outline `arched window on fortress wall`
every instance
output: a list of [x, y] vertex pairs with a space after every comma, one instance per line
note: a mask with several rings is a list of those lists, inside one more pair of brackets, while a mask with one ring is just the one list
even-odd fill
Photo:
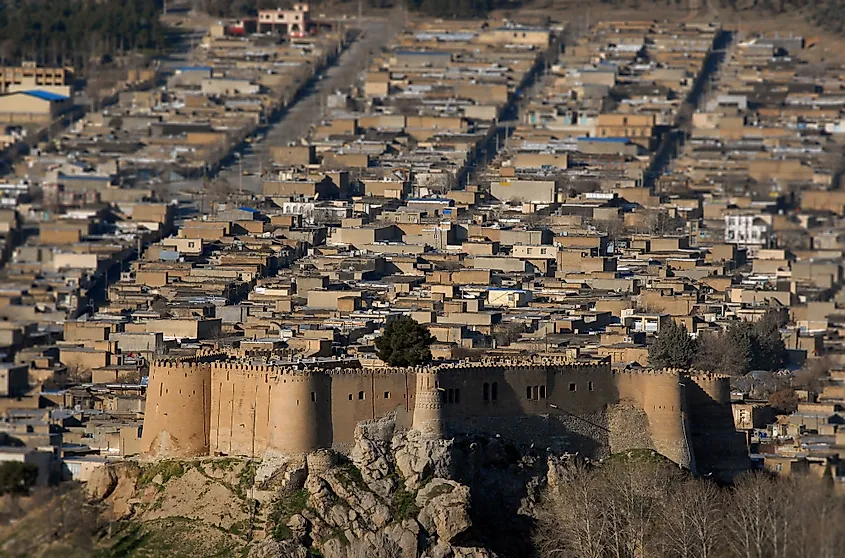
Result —
[[484, 402], [493, 401], [495, 402], [497, 400], [498, 392], [498, 382], [493, 382], [492, 384], [484, 382], [482, 392]]
[[526, 386], [526, 399], [536, 401], [542, 400], [546, 398], [546, 385], [536, 385], [532, 386]]

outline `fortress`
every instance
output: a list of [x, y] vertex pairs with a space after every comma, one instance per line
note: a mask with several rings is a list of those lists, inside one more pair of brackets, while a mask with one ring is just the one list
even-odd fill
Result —
[[261, 456], [266, 453], [291, 454], [331, 447], [342, 450], [352, 445], [356, 424], [392, 416], [399, 428], [414, 428], [432, 436], [449, 436], [462, 433], [485, 433], [521, 443], [536, 443], [595, 457], [631, 448], [652, 448], [684, 467], [694, 469], [703, 462], [741, 461], [745, 455], [744, 443], [736, 444], [727, 376], [672, 370], [612, 370], [610, 365], [557, 361], [501, 361], [453, 363], [413, 368], [298, 369], [292, 365], [254, 364], [247, 358], [218, 353], [201, 353], [194, 357], [156, 361], [151, 366], [142, 441], [143, 452], [150, 457], [189, 457], [209, 455]]

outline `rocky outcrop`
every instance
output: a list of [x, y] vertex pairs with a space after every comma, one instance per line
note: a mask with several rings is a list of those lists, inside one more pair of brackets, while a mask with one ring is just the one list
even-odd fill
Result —
[[99, 502], [104, 500], [112, 494], [118, 483], [118, 479], [117, 472], [115, 467], [102, 466], [97, 468], [92, 472], [91, 476], [86, 485], [86, 489], [88, 496], [92, 501]]
[[113, 519], [123, 518], [132, 515], [137, 484], [141, 470], [139, 466], [131, 462], [120, 462], [104, 465], [94, 470], [90, 479], [86, 485], [86, 489], [89, 499], [95, 502], [106, 502], [106, 515]]
[[285, 541], [277, 541], [268, 539], [257, 543], [250, 548], [247, 558], [308, 558], [308, 552], [306, 548], [293, 542]]
[[396, 487], [396, 478], [391, 476], [392, 466], [392, 456], [389, 451], [390, 447], [383, 443], [356, 436], [357, 441], [350, 454], [351, 460], [360, 471], [364, 480], [370, 489], [383, 498], [388, 498]]
[[412, 431], [399, 433], [390, 419], [360, 424], [355, 432], [355, 443], [345, 456], [330, 450], [318, 450], [303, 456], [267, 456], [259, 465], [243, 459], [224, 458], [163, 462], [138, 466], [127, 463], [108, 467], [94, 475], [87, 489], [91, 499], [112, 504], [116, 516], [143, 522], [178, 517], [230, 534], [250, 558], [303, 557], [313, 548], [327, 558], [485, 558], [528, 555], [532, 510], [542, 488], [549, 483], [566, 482], [562, 458], [545, 451], [515, 447], [496, 437], [463, 437], [447, 440], [429, 438]]
[[454, 547], [448, 544], [440, 542], [435, 545], [423, 555], [423, 558], [495, 558], [496, 554], [482, 547]]
[[406, 488], [414, 490], [419, 487], [424, 479], [434, 477], [449, 478], [452, 465], [452, 451], [453, 441], [427, 438], [415, 431], [411, 431], [396, 436], [391, 440], [392, 452], [395, 457], [395, 464], [398, 471], [404, 479]]
[[469, 488], [454, 481], [443, 479], [433, 479], [420, 490], [416, 497], [416, 504], [420, 509], [418, 520], [423, 527], [430, 533], [436, 533], [440, 541], [451, 543], [469, 530], [472, 525], [472, 520], [470, 516], [470, 493]]

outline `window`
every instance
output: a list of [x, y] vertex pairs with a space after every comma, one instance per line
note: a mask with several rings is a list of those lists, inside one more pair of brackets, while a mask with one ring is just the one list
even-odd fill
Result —
[[533, 386], [533, 399], [535, 400], [539, 400], [539, 386]]
[[532, 390], [531, 386], [527, 386], [526, 391], [526, 398], [529, 400], [533, 399], [532, 398]]
[[589, 391], [593, 391], [594, 389], [594, 385], [592, 381], [588, 382], [588, 387]]
[[489, 401], [490, 395], [489, 393], [490, 389], [490, 384], [488, 383], [484, 383], [483, 386], [483, 401]]
[[492, 402], [497, 400], [497, 390], [498, 392], [497, 386], [497, 382], [493, 382], [491, 386], [491, 398]]
[[385, 391], [383, 395], [384, 399], [389, 399], [390, 397], [390, 393], [389, 391]]
[[195, 243], [193, 242], [188, 242], [187, 244], [189, 248], [193, 248], [195, 247]]
[[540, 399], [545, 399], [546, 397], [546, 387], [545, 385], [541, 385], [539, 389], [539, 395]]
[[363, 400], [365, 399], [365, 395], [364, 391], [359, 391], [358, 394], [358, 398], [359, 400]]
[[350, 393], [348, 397], [348, 398], [350, 401], [353, 400], [353, 394]]
[[311, 391], [311, 400], [312, 402], [316, 402], [317, 401], [316, 392]]
[[447, 402], [449, 403], [453, 403], [454, 401], [454, 390], [450, 387], [447, 391]]
[[574, 392], [577, 390], [577, 386], [576, 383], [570, 383], [569, 386], [569, 390], [570, 392]]
[[454, 401], [456, 404], [460, 403], [460, 390], [459, 388], [455, 388], [454, 393]]

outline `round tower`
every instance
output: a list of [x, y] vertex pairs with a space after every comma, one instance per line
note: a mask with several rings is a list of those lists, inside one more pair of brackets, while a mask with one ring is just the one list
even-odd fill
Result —
[[729, 377], [721, 374], [705, 373], [693, 373], [688, 376], [688, 379], [692, 385], [687, 393], [687, 400], [692, 405], [699, 405], [728, 404], [731, 402]]
[[269, 449], [283, 453], [306, 453], [327, 445], [330, 440], [320, 440], [321, 425], [329, 424], [331, 420], [331, 411], [321, 413], [321, 409], [330, 409], [330, 390], [323, 389], [322, 375], [309, 373], [283, 373], [277, 377], [270, 386]]
[[416, 389], [412, 428], [432, 438], [442, 437], [444, 433], [443, 411], [438, 372], [423, 369], [416, 372]]
[[694, 460], [691, 449], [688, 423], [682, 390], [687, 387], [681, 383], [681, 377], [677, 370], [666, 370], [664, 371], [650, 371], [638, 374], [642, 387], [644, 409], [649, 421], [649, 430], [656, 450], [679, 465], [694, 470]]
[[142, 453], [152, 457], [171, 457], [180, 458], [207, 455], [209, 450], [210, 404], [210, 367], [208, 363], [177, 362], [156, 361], [151, 365], [148, 384], [142, 436]]

